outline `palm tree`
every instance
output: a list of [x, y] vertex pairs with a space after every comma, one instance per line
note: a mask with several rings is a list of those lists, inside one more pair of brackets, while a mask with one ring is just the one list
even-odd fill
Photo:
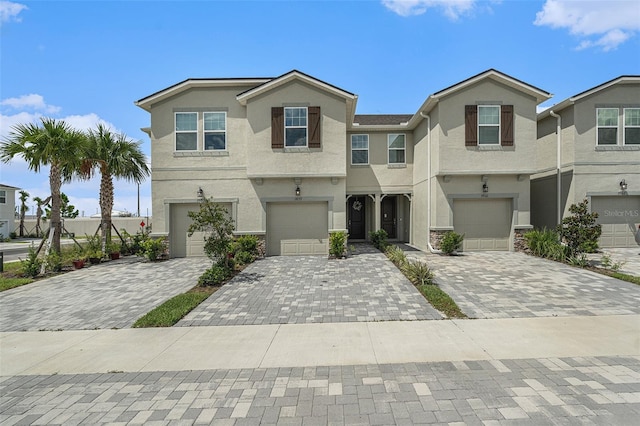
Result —
[[19, 236], [24, 238], [25, 231], [24, 233], [25, 228], [24, 224], [26, 213], [28, 209], [26, 202], [29, 196], [29, 193], [23, 190], [19, 191], [20, 196], [19, 198], [21, 202], [20, 208], [19, 231]]
[[103, 247], [111, 241], [111, 214], [114, 202], [114, 191], [113, 178], [123, 179], [140, 184], [150, 173], [146, 162], [146, 158], [140, 148], [140, 142], [131, 140], [123, 133], [115, 134], [103, 124], [98, 124], [95, 130], [89, 130], [87, 137], [88, 142], [87, 146], [86, 159], [82, 167], [82, 173], [87, 177], [91, 176], [97, 169], [100, 173], [101, 177], [99, 201], [101, 210], [101, 223]]
[[42, 219], [43, 211], [42, 206], [48, 204], [50, 200], [51, 197], [48, 197], [44, 200], [37, 196], [33, 198], [33, 201], [36, 202], [37, 207], [36, 212], [36, 236], [40, 236], [42, 231], [41, 228], [40, 224]]
[[37, 173], [45, 166], [50, 166], [49, 181], [51, 192], [51, 226], [54, 230], [51, 247], [54, 252], [60, 253], [61, 222], [60, 217], [60, 190], [63, 182], [68, 182], [79, 169], [86, 139], [83, 133], [73, 129], [63, 121], [50, 118], [41, 118], [39, 124], [20, 124], [13, 126], [6, 140], [0, 143], [0, 161], [7, 163], [17, 156], [22, 156], [27, 163], [29, 169]]

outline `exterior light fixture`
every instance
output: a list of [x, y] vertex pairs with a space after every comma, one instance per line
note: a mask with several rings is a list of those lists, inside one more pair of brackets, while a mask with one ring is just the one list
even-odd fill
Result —
[[484, 193], [488, 193], [489, 188], [488, 187], [487, 183], [485, 182], [484, 181], [482, 188], [482, 192]]
[[295, 193], [296, 197], [299, 197], [301, 193], [300, 187], [298, 185], [295, 190]]
[[202, 188], [200, 186], [197, 191], [197, 198], [199, 199], [203, 199], [204, 197], [204, 193]]
[[628, 186], [625, 179], [622, 179], [619, 184], [621, 191], [626, 191]]

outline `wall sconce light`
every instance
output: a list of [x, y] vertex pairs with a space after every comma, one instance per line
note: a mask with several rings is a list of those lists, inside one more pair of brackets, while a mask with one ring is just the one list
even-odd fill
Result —
[[482, 192], [484, 193], [488, 193], [488, 186], [486, 182], [484, 182], [482, 188]]
[[628, 186], [625, 179], [622, 179], [619, 184], [621, 191], [626, 191]]
[[197, 191], [197, 198], [199, 199], [203, 199], [204, 197], [204, 193], [202, 188], [200, 186]]
[[299, 197], [301, 193], [300, 187], [298, 185], [295, 190], [295, 193], [296, 197]]

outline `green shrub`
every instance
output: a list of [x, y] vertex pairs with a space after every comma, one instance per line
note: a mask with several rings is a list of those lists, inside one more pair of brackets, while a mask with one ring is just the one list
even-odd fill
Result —
[[388, 245], [387, 238], [388, 240], [388, 233], [383, 229], [378, 229], [380, 230], [370, 232], [369, 235], [371, 242], [378, 250], [384, 251]]
[[62, 255], [54, 251], [50, 251], [45, 260], [45, 267], [46, 271], [56, 272], [60, 272], [62, 269], [62, 262], [63, 260]]
[[146, 258], [151, 261], [156, 261], [161, 258], [165, 251], [165, 239], [161, 238], [155, 239], [150, 238], [143, 241], [140, 244], [142, 251], [142, 255]]
[[444, 253], [448, 255], [452, 254], [461, 248], [464, 237], [464, 235], [461, 235], [453, 231], [447, 231], [440, 242], [440, 250]]
[[259, 240], [257, 236], [253, 235], [243, 235], [236, 238], [235, 242], [236, 242], [240, 251], [246, 252], [252, 254], [257, 257], [258, 253], [258, 244]]
[[581, 253], [581, 254], [569, 257], [566, 262], [570, 264], [570, 265], [579, 267], [584, 268], [590, 265], [590, 263], [588, 259], [584, 253]]
[[22, 267], [22, 271], [25, 276], [30, 277], [35, 277], [39, 275], [42, 263], [38, 257], [36, 251], [33, 246], [29, 246], [28, 253], [26, 260], [20, 260]]
[[201, 286], [217, 286], [223, 283], [227, 279], [231, 276], [230, 270], [223, 266], [218, 264], [215, 264], [201, 275], [198, 280], [198, 284]]
[[402, 249], [394, 245], [390, 245], [386, 248], [385, 253], [387, 256], [396, 266], [401, 267], [407, 262], [406, 255]]
[[434, 275], [426, 263], [422, 262], [418, 260], [407, 260], [402, 266], [402, 271], [405, 275], [414, 285], [419, 286], [433, 284]]
[[329, 254], [336, 257], [336, 258], [340, 258], [344, 256], [345, 248], [346, 246], [347, 236], [346, 232], [342, 231], [339, 231], [330, 233], [329, 242]]
[[574, 256], [580, 253], [592, 253], [598, 250], [598, 240], [602, 232], [600, 224], [596, 224], [596, 219], [599, 217], [597, 212], [588, 213], [588, 200], [584, 199], [581, 203], [570, 205], [569, 210], [572, 215], [563, 219], [562, 224], [558, 226], [558, 231], [569, 248], [571, 256]]
[[529, 249], [533, 255], [561, 262], [565, 262], [569, 256], [569, 248], [559, 243], [559, 236], [557, 232], [547, 229], [541, 230], [534, 230], [527, 232], [524, 236], [526, 242]]
[[234, 254], [234, 259], [236, 263], [236, 264], [241, 265], [249, 264], [254, 262], [256, 258], [257, 257], [253, 254], [249, 252], [245, 251], [239, 251]]

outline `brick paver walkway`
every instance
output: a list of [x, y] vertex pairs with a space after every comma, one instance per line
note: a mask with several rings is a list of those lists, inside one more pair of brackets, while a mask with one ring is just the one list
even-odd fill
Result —
[[582, 269], [520, 253], [498, 252], [471, 252], [458, 256], [446, 256], [407, 251], [408, 256], [424, 260], [434, 271], [438, 282], [442, 289], [450, 295], [467, 315], [473, 318], [498, 318], [523, 317], [640, 314], [640, 286]]
[[181, 326], [244, 325], [307, 323], [440, 319], [441, 315], [425, 300], [415, 288], [383, 254], [365, 244], [357, 245], [356, 254], [350, 258], [339, 260], [330, 260], [322, 256], [268, 257], [251, 265], [209, 298], [176, 325]]
[[0, 379], [0, 423], [4, 425], [27, 424], [208, 424], [239, 425], [317, 425], [464, 424], [469, 425], [498, 424], [537, 425], [570, 424], [635, 425], [640, 417], [640, 358], [608, 357], [424, 363], [322, 367], [139, 373], [120, 373], [81, 375], [19, 376]]
[[209, 259], [197, 258], [175, 259], [163, 262], [149, 263], [131, 258], [127, 258], [70, 272], [24, 286], [0, 293], [0, 331], [8, 331], [111, 328], [122, 328], [129, 327], [139, 318], [164, 301], [191, 288], [197, 284], [197, 279], [210, 264]]

